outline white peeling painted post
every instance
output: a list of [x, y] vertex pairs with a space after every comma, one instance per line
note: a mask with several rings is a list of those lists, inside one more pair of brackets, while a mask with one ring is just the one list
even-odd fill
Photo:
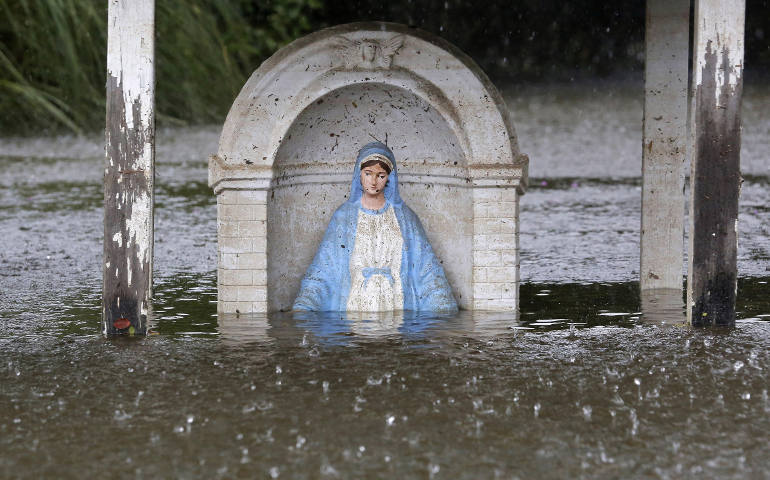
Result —
[[687, 137], [689, 28], [690, 0], [647, 0], [645, 37], [646, 45], [645, 76], [645, 90], [642, 173], [643, 177], [641, 231], [640, 282], [641, 290], [674, 289], [679, 291], [680, 299], [683, 284], [684, 240], [684, 184]]
[[154, 123], [154, 0], [110, 0], [108, 10], [107, 100], [106, 117], [106, 165], [104, 177], [104, 209], [103, 332], [108, 335], [124, 333], [145, 334], [151, 297], [153, 246]]
[[737, 290], [737, 234], [738, 202], [741, 182], [740, 167], [740, 144], [745, 0], [695, 0], [692, 113], [694, 141], [691, 178], [688, 293], [687, 309], [689, 322], [695, 326], [718, 325], [733, 325], [735, 321], [735, 302]]

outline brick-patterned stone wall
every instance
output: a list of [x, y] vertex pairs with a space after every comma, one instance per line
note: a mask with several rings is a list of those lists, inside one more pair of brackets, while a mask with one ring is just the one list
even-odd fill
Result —
[[[217, 195], [218, 221], [218, 311], [225, 313], [260, 313], [268, 311], [267, 294], [267, 195], [265, 190], [238, 190], [224, 189]], [[518, 307], [519, 262], [518, 228], [519, 206], [517, 187], [478, 186], [473, 189], [473, 254], [472, 285], [473, 297], [472, 308], [476, 310], [515, 311]]]
[[480, 310], [510, 311], [518, 308], [519, 257], [518, 232], [519, 204], [516, 187], [493, 187], [486, 188], [474, 187], [473, 288], [474, 296], [473, 309]]
[[223, 190], [217, 196], [218, 224], [218, 311], [228, 313], [247, 313], [267, 311], [267, 261], [266, 190]]

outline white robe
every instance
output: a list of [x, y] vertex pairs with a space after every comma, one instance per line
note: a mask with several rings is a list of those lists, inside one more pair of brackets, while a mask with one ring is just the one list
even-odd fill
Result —
[[359, 209], [354, 246], [349, 263], [350, 268], [351, 288], [347, 304], [347, 311], [369, 312], [382, 311], [403, 311], [404, 302], [401, 271], [403, 240], [400, 227], [392, 206], [388, 205], [387, 209], [381, 213]]

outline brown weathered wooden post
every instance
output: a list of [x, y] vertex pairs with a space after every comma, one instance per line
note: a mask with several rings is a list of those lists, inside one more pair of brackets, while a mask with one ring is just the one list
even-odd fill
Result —
[[687, 309], [689, 322], [694, 325], [732, 325], [735, 321], [735, 302], [737, 290], [737, 235], [738, 201], [741, 182], [740, 167], [740, 142], [745, 0], [697, 0], [695, 4], [692, 103], [691, 110], [694, 145], [690, 182], [691, 188], [689, 249], [688, 296]]
[[643, 177], [640, 255], [640, 290], [674, 289], [679, 292], [680, 300], [683, 285], [684, 241], [684, 184], [687, 140], [689, 25], [690, 0], [648, 0], [646, 7], [646, 31], [645, 89], [642, 173]]
[[107, 94], [106, 123], [106, 165], [104, 177], [104, 257], [103, 280], [103, 333], [108, 334], [145, 334], [151, 298], [153, 246], [154, 120], [154, 0], [110, 0], [108, 10]]

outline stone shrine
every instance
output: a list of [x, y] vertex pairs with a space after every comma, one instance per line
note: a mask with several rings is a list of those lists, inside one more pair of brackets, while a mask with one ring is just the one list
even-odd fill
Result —
[[477, 65], [450, 43], [424, 32], [391, 23], [355, 23], [331, 28], [308, 35], [279, 50], [253, 73], [230, 109], [221, 134], [218, 153], [209, 159], [209, 183], [218, 197], [218, 312], [223, 313], [258, 313], [290, 309], [302, 278], [316, 251], [333, 212], [344, 200], [350, 189], [351, 173], [358, 148], [375, 139], [387, 144], [398, 158], [400, 194], [417, 214], [442, 265], [461, 309], [512, 311], [518, 309], [519, 257], [519, 198], [526, 190], [528, 158], [519, 152], [514, 126], [502, 97]]

